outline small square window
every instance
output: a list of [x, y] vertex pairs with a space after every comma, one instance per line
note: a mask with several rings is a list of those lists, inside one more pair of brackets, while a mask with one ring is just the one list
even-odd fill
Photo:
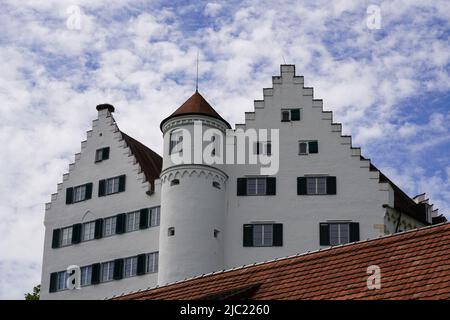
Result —
[[168, 236], [174, 236], [175, 234], [175, 228], [173, 227], [169, 227], [168, 230]]
[[212, 184], [214, 188], [221, 189], [221, 186], [219, 182], [215, 181], [214, 180]]
[[218, 237], [220, 233], [220, 231], [216, 229], [215, 228], [213, 232], [214, 238], [218, 238]]
[[101, 162], [101, 161], [109, 159], [109, 154], [110, 148], [108, 147], [104, 147], [106, 148], [97, 149], [96, 152], [95, 158], [95, 162]]
[[173, 186], [181, 184], [180, 183], [179, 179], [175, 179], [171, 181], [170, 185]]

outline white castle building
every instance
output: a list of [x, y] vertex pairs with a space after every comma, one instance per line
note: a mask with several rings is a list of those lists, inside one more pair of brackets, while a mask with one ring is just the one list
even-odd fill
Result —
[[[304, 77], [296, 76], [294, 65], [281, 65], [281, 75], [272, 77], [273, 87], [263, 89], [264, 100], [255, 100], [253, 112], [245, 112], [245, 124], [237, 124], [234, 130], [197, 91], [179, 108], [160, 123], [164, 139], [163, 158], [144, 145], [121, 131], [113, 118], [114, 106], [106, 104], [97, 105], [98, 115], [68, 170], [46, 207], [41, 299], [100, 299], [165, 284], [208, 273], [318, 249], [446, 221], [428, 201], [424, 194], [411, 198], [384, 175], [367, 159], [362, 156], [360, 148], [353, 147], [351, 137], [342, 135], [341, 124], [333, 122], [332, 112], [323, 110], [323, 102], [313, 98], [313, 88], [304, 87]], [[67, 268], [73, 265], [81, 267], [81, 288], [67, 289]], [[248, 139], [243, 153], [236, 141], [255, 128], [259, 135], [256, 142]], [[202, 153], [228, 161], [207, 164], [195, 149], [199, 140]], [[194, 161], [179, 163], [173, 159], [191, 155]], [[262, 161], [252, 164], [239, 162], [254, 156]], [[270, 135], [265, 136], [260, 129], [266, 129]], [[195, 131], [200, 124], [205, 132]], [[206, 129], [214, 129], [209, 137]], [[266, 170], [270, 164], [274, 170]]]

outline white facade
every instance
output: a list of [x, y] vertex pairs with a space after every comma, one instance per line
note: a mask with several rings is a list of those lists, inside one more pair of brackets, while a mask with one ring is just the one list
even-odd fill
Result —
[[[332, 113], [323, 110], [322, 101], [313, 99], [313, 89], [304, 87], [303, 77], [295, 76], [295, 68], [291, 65], [282, 65], [281, 76], [273, 77], [273, 88], [264, 89], [264, 100], [255, 101], [255, 111], [246, 113], [246, 124], [236, 125], [236, 129], [279, 129], [279, 150], [272, 149], [272, 154], [279, 153], [279, 170], [273, 176], [276, 188], [271, 195], [238, 195], [238, 180], [262, 177], [259, 165], [229, 164], [208, 165], [201, 163], [178, 165], [170, 160], [169, 136], [178, 129], [184, 129], [194, 135], [193, 121], [200, 121], [204, 129], [214, 128], [224, 133], [228, 124], [220, 119], [200, 114], [180, 114], [163, 122], [164, 148], [163, 165], [159, 180], [155, 181], [154, 194], [147, 192], [150, 187], [133, 155], [125, 144], [109, 110], [100, 110], [99, 115], [75, 159], [46, 209], [45, 224], [46, 230], [41, 295], [42, 299], [99, 299], [168, 283], [207, 273], [321, 248], [321, 223], [332, 230], [330, 223], [358, 223], [358, 238], [365, 239], [433, 223], [432, 214], [420, 220], [409, 208], [411, 199], [403, 194], [361, 155], [361, 150], [352, 146], [351, 137], [342, 135], [340, 124], [333, 123]], [[86, 286], [79, 290], [65, 290], [49, 293], [50, 273], [64, 270], [71, 263], [82, 266], [152, 252], [159, 252], [159, 271], [113, 281]], [[98, 239], [56, 249], [52, 248], [53, 229], [127, 212], [161, 205], [159, 226]], [[312, 195], [298, 194], [298, 178], [305, 179], [309, 177], [335, 177], [335, 194]], [[126, 191], [97, 198], [98, 180], [126, 174]], [[87, 183], [94, 182], [92, 200], [65, 205], [65, 188]], [[318, 153], [299, 154], [300, 141], [317, 141]], [[93, 161], [96, 149], [110, 146], [110, 159], [99, 163]], [[300, 120], [281, 122], [284, 109], [300, 109]], [[255, 247], [260, 229], [273, 245]], [[244, 244], [244, 225], [252, 225], [252, 244]], [[338, 228], [340, 237], [348, 231], [344, 226]], [[402, 198], [409, 209], [402, 213]], [[261, 229], [260, 225], [269, 225], [269, 229]], [[225, 153], [225, 145], [219, 151]]]

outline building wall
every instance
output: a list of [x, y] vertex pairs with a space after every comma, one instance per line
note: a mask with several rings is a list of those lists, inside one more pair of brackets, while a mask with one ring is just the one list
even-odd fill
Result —
[[[75, 163], [70, 165], [68, 174], [64, 175], [63, 182], [58, 185], [58, 192], [52, 196], [52, 201], [46, 205], [45, 221], [45, 236], [42, 275], [41, 299], [88, 299], [95, 298], [100, 299], [142, 288], [155, 285], [157, 280], [157, 274], [150, 274], [84, 287], [80, 290], [69, 290], [49, 293], [50, 273], [64, 270], [70, 265], [76, 265], [83, 266], [150, 252], [158, 251], [159, 227], [155, 227], [100, 239], [83, 242], [78, 244], [60, 248], [52, 249], [52, 237], [53, 229], [69, 226], [74, 224], [111, 216], [122, 213], [160, 205], [160, 184], [156, 184], [156, 192], [149, 197], [146, 193], [149, 187], [149, 182], [143, 182], [144, 177], [129, 150], [125, 145], [110, 113], [103, 109], [99, 114], [98, 119], [94, 120], [92, 130], [87, 133], [87, 140], [82, 143], [81, 152], [75, 156]], [[126, 173], [126, 187], [125, 192], [98, 197], [98, 180], [118, 176]], [[92, 199], [74, 204], [65, 205], [66, 188], [83, 184], [93, 181]], [[98, 163], [94, 162], [96, 149], [110, 146], [110, 156], [108, 160]]]
[[[255, 102], [255, 113], [246, 113], [246, 123], [240, 128], [279, 128], [280, 143], [279, 147], [280, 161], [280, 169], [276, 175], [277, 189], [275, 196], [237, 196], [236, 178], [259, 174], [259, 167], [238, 165], [227, 168], [229, 177], [228, 190], [228, 211], [226, 219], [225, 252], [225, 264], [226, 268], [289, 255], [319, 249], [319, 223], [331, 220], [348, 220], [360, 223], [360, 239], [372, 238], [384, 234], [383, 228], [385, 211], [384, 204], [390, 204], [390, 186], [378, 183], [378, 172], [369, 172], [369, 161], [360, 161], [360, 149], [351, 149], [351, 137], [342, 137], [340, 125], [332, 124], [332, 113], [323, 113], [321, 100], [313, 100], [312, 89], [303, 88], [303, 77], [294, 77], [294, 66], [283, 66], [281, 77], [274, 77], [272, 89], [264, 89], [264, 102]], [[272, 221], [283, 224], [283, 247], [243, 247], [243, 224], [259, 221]], [[326, 174], [337, 177], [337, 195], [297, 195], [297, 177], [309, 174]], [[318, 140], [319, 153], [299, 156], [298, 140]], [[301, 120], [294, 122], [281, 122], [281, 108], [301, 108]]]

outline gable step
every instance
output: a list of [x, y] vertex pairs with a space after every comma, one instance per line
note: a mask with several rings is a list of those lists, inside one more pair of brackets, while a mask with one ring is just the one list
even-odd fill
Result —
[[341, 136], [342, 140], [341, 138], [342, 142], [341, 140], [341, 145], [351, 145], [352, 143], [352, 137], [350, 136]]
[[322, 120], [331, 120], [332, 122], [333, 116], [333, 115], [331, 111], [322, 111]]
[[63, 186], [63, 183], [58, 183], [57, 186], [57, 191], [61, 191]]
[[265, 107], [265, 103], [264, 100], [254, 100], [254, 108], [257, 109], [263, 109]]
[[57, 200], [57, 196], [58, 194], [57, 193], [53, 193], [51, 196], [51, 201], [53, 201]]
[[69, 172], [72, 172], [75, 166], [75, 163], [70, 163], [69, 166]]
[[245, 130], [246, 126], [245, 124], [236, 124], [235, 127], [235, 129], [240, 129]]
[[69, 177], [69, 173], [65, 173], [64, 175], [63, 173], [63, 181], [67, 181]]
[[275, 84], [282, 84], [282, 77], [280, 76], [272, 76], [272, 83]]
[[273, 88], [263, 88], [263, 95], [266, 96], [273, 96]]
[[[323, 108], [323, 100], [321, 99], [313, 99], [312, 102], [312, 107], [315, 108]], [[326, 112], [332, 112], [330, 111], [323, 111]]]
[[87, 144], [87, 141], [85, 140], [81, 142], [81, 149], [85, 149]]
[[75, 156], [75, 161], [77, 161], [81, 159], [81, 153], [76, 153]]
[[380, 171], [369, 171], [369, 178], [372, 179], [379, 180], [380, 173], [378, 172]]
[[303, 85], [304, 83], [304, 77], [302, 76], [294, 76], [293, 79], [293, 83], [295, 84], [299, 84]]
[[51, 209], [51, 202], [47, 202], [49, 203], [45, 203], [45, 209], [46, 211]]
[[255, 120], [255, 113], [253, 112], [245, 112], [245, 118], [246, 122], [248, 120]]
[[87, 131], [86, 136], [87, 134], [87, 138], [92, 137], [93, 131], [94, 130], [91, 130]]
[[370, 160], [366, 160], [368, 159], [364, 160], [360, 160], [360, 167], [363, 168], [370, 168]]
[[359, 147], [352, 147], [351, 150], [351, 155], [354, 156], [360, 157], [361, 155], [361, 148]]
[[304, 95], [302, 96], [313, 96], [313, 88], [311, 87], [304, 87], [303, 90], [302, 94]]
[[332, 123], [331, 126], [332, 126], [331, 131], [334, 132], [341, 132], [342, 130], [342, 124], [338, 123]]

